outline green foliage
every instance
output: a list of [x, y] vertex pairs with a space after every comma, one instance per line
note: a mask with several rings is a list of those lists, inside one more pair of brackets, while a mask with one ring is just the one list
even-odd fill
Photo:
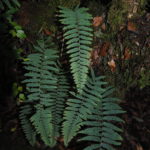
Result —
[[145, 9], [148, 5], [148, 3], [149, 5], [148, 0], [139, 0], [139, 7], [140, 5], [138, 12], [139, 14], [143, 15], [145, 13]]
[[[117, 115], [124, 112], [118, 104], [118, 98], [107, 97], [115, 90], [111, 87], [106, 87], [107, 82], [103, 82], [104, 76], [100, 76], [96, 77], [93, 70], [91, 72], [91, 76], [88, 76], [89, 70], [91, 46], [92, 42], [92, 32], [90, 20], [93, 17], [87, 13], [87, 8], [79, 8], [77, 7], [73, 10], [61, 7], [60, 14], [60, 22], [65, 26], [63, 27], [64, 33], [64, 38], [67, 46], [67, 52], [70, 57], [70, 71], [73, 76], [73, 80], [76, 86], [75, 88], [70, 88], [66, 75], [58, 62], [59, 57], [58, 56], [59, 52], [50, 38], [43, 38], [37, 41], [37, 44], [33, 46], [34, 50], [32, 54], [29, 54], [27, 58], [24, 62], [26, 71], [25, 75], [26, 79], [22, 82], [26, 84], [27, 96], [26, 100], [21, 108], [20, 115], [21, 123], [26, 137], [31, 145], [35, 145], [36, 137], [38, 134], [45, 144], [51, 147], [55, 146], [62, 132], [65, 146], [67, 146], [74, 137], [80, 133], [85, 134], [85, 136], [79, 140], [85, 140], [93, 142], [91, 146], [86, 148], [86, 150], [100, 149], [107, 150], [113, 150], [112, 145], [120, 145], [121, 136], [117, 133], [122, 130], [113, 123], [116, 122], [123, 122]], [[71, 89], [70, 96], [68, 94], [69, 89]], [[81, 127], [85, 127], [86, 129], [81, 129]]]
[[26, 101], [25, 100], [25, 94], [23, 92], [23, 87], [18, 85], [16, 82], [14, 84], [13, 82], [12, 90], [14, 99], [15, 98], [17, 98], [17, 103], [19, 106], [20, 102]]
[[[79, 130], [80, 130], [81, 126], [85, 125], [84, 124], [84, 120], [87, 120], [88, 116], [89, 115], [91, 114], [94, 106], [97, 105], [98, 98], [97, 100], [96, 95], [100, 95], [99, 94], [97, 91], [97, 87], [98, 89], [100, 85], [104, 85], [106, 83], [104, 82], [95, 83], [98, 81], [96, 80], [95, 82], [95, 78], [88, 78], [87, 81], [86, 85], [83, 89], [82, 94], [76, 94], [72, 92], [71, 93], [73, 97], [73, 98], [68, 99], [67, 104], [66, 111], [65, 109], [64, 115], [64, 119], [65, 121], [63, 125], [63, 129], [64, 141], [65, 145], [69, 145], [68, 144], [73, 137], [77, 135]], [[100, 89], [101, 93], [104, 89], [101, 89], [100, 87]], [[104, 77], [100, 77], [98, 78], [102, 78]]]
[[5, 8], [6, 7], [10, 9], [15, 8], [19, 8], [20, 6], [20, 2], [19, 4], [18, 0], [1, 0], [0, 3], [0, 9], [4, 10]]
[[[52, 42], [48, 39], [46, 40], [45, 39], [37, 41], [37, 45], [34, 46], [35, 52], [35, 53], [29, 55], [28, 57], [28, 61], [24, 62], [25, 66], [25, 68], [28, 72], [24, 75], [28, 78], [23, 81], [23, 83], [26, 83], [26, 87], [28, 92], [26, 104], [27, 102], [27, 105], [33, 105], [35, 113], [31, 115], [30, 121], [36, 130], [37, 133], [40, 134], [41, 138], [45, 143], [45, 144], [50, 146], [52, 147], [56, 144], [56, 140], [55, 139], [59, 136], [60, 130], [60, 124], [64, 107], [65, 105], [65, 100], [67, 96], [68, 88], [67, 79], [66, 81], [65, 77], [60, 69], [57, 64], [56, 61], [58, 57], [57, 53], [58, 53], [53, 44], [49, 43]], [[24, 132], [27, 133], [27, 135], [26, 136], [30, 143], [34, 143], [30, 140], [32, 139], [28, 134], [30, 132]], [[24, 116], [24, 110], [20, 113]], [[59, 90], [56, 89], [59, 88]]]
[[15, 22], [11, 21], [8, 22], [12, 25], [13, 29], [9, 31], [11, 32], [9, 33], [11, 33], [13, 37], [18, 37], [16, 38], [22, 39], [26, 38], [26, 35], [23, 30], [22, 27]]
[[10, 33], [10, 35], [11, 33], [13, 37], [18, 37], [16, 38], [22, 39], [26, 38], [26, 34], [24, 32], [22, 28], [19, 24], [16, 23], [18, 22], [13, 21], [13, 15], [18, 11], [20, 7], [20, 3], [16, 0], [3, 0], [1, 1], [0, 2], [0, 12], [1, 10], [3, 11], [2, 16], [5, 16], [7, 20], [12, 27], [13, 28], [9, 31]]
[[71, 73], [72, 73], [74, 81], [76, 85], [78, 92], [82, 92], [83, 87], [84, 88], [87, 78], [88, 69], [90, 62], [90, 53], [91, 49], [90, 47], [92, 43], [92, 29], [89, 27], [91, 26], [90, 19], [92, 19], [92, 17], [91, 15], [87, 13], [87, 9], [85, 8], [78, 8], [78, 7], [73, 10], [72, 10], [65, 8], [61, 8], [60, 13], [61, 13], [59, 16], [64, 19], [60, 19], [60, 22], [66, 26], [63, 29], [65, 33], [64, 32], [64, 37], [67, 42], [66, 41], [68, 51], [66, 52], [69, 54], [70, 58]]
[[[117, 98], [109, 97], [112, 93], [115, 90], [111, 87], [104, 87], [107, 83], [102, 80], [104, 78], [103, 76], [95, 77], [94, 73], [92, 71], [92, 77], [88, 79], [85, 87], [83, 90], [82, 94], [80, 94], [70, 93], [75, 97], [73, 98], [68, 99], [67, 104], [66, 110], [64, 113], [64, 119], [65, 121], [63, 125], [63, 128], [64, 142], [67, 146], [71, 139], [79, 133], [85, 134], [85, 137], [82, 138], [81, 141], [92, 141], [93, 143], [92, 145], [84, 149], [88, 150], [92, 150], [96, 148], [100, 148], [108, 150], [113, 149], [111, 145], [121, 145], [120, 140], [122, 140], [122, 137], [117, 133], [121, 131], [122, 130], [111, 122], [122, 122], [122, 119], [121, 119], [115, 115], [119, 114], [124, 113], [124, 112], [120, 106], [119, 107], [118, 102], [119, 101]], [[82, 126], [86, 126], [88, 128], [81, 130], [81, 129]]]
[[148, 70], [149, 71], [143, 70], [140, 72], [140, 80], [139, 78], [138, 83], [141, 89], [142, 89], [147, 86], [150, 86], [150, 71]]
[[55, 98], [55, 102], [54, 100], [55, 105], [52, 106], [52, 110], [53, 110], [52, 112], [53, 116], [52, 120], [54, 124], [54, 137], [59, 137], [60, 135], [61, 128], [61, 124], [63, 121], [63, 115], [66, 103], [66, 98], [68, 97], [68, 93], [69, 87], [66, 77], [64, 74], [59, 74], [58, 77], [57, 91], [53, 93]]
[[36, 139], [36, 134], [35, 130], [32, 125], [29, 119], [30, 116], [32, 115], [33, 111], [30, 105], [24, 105], [26, 106], [22, 106], [20, 112], [20, 116], [19, 116], [20, 118], [22, 127], [26, 137], [27, 138], [29, 142], [32, 146], [35, 145]]
[[23, 87], [18, 85], [16, 82], [14, 84], [13, 82], [12, 90], [14, 98], [15, 97], [21, 92], [23, 91]]
[[93, 83], [96, 87], [97, 91], [98, 94], [95, 94], [94, 99], [96, 99], [97, 105], [96, 104], [92, 111], [91, 109], [92, 114], [88, 115], [87, 117], [87, 121], [84, 121], [83, 124], [88, 127], [80, 131], [80, 133], [86, 135], [79, 140], [82, 141], [91, 141], [94, 143], [84, 149], [87, 150], [94, 150], [98, 148], [100, 149], [107, 150], [113, 150], [115, 149], [111, 146], [114, 145], [120, 145], [121, 143], [122, 137], [117, 133], [123, 131], [113, 123], [118, 122], [123, 122], [123, 120], [119, 117], [115, 115], [118, 115], [124, 113], [124, 112], [120, 106], [118, 104], [119, 99], [111, 97], [110, 96], [114, 90], [112, 87], [110, 87], [104, 88], [103, 83], [99, 77], [94, 77], [93, 75]]
[[128, 7], [127, 4], [120, 0], [121, 1], [113, 0], [112, 3], [112, 4], [109, 10], [108, 15], [108, 21], [114, 33], [115, 32], [119, 30], [118, 26], [119, 28], [121, 24], [122, 25], [125, 21], [128, 10], [129, 5]]
[[52, 147], [55, 143], [54, 138], [51, 136], [53, 131], [52, 121], [52, 117], [50, 111], [50, 109], [46, 108], [48, 109], [43, 109], [45, 108], [41, 107], [41, 105], [38, 105], [36, 108], [37, 110], [35, 114], [30, 118], [30, 120], [35, 128], [37, 133], [40, 134], [41, 138], [44, 142], [45, 144], [50, 146]]
[[0, 12], [3, 11], [5, 11], [1, 14], [3, 15], [8, 19], [6, 20], [10, 20], [8, 21], [12, 20], [13, 14], [15, 14], [18, 10], [20, 6], [20, 3], [16, 0], [4, 0], [0, 1]]

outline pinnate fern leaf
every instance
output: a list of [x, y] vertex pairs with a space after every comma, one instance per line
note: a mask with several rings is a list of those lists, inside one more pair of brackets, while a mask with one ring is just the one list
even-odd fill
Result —
[[63, 114], [65, 107], [66, 103], [66, 99], [68, 98], [69, 85], [65, 75], [62, 70], [61, 70], [59, 74], [57, 76], [58, 81], [57, 84], [57, 90], [50, 94], [54, 97], [53, 105], [50, 108], [52, 112], [52, 119], [53, 131], [53, 135], [51, 135], [55, 138], [58, 138], [60, 136], [61, 130], [61, 126], [63, 119]]
[[53, 146], [54, 143], [55, 145], [55, 141], [53, 141], [53, 138], [49, 137], [53, 134], [50, 132], [54, 129], [51, 128], [53, 127], [51, 122], [52, 118], [50, 111], [47, 107], [47, 109], [45, 109], [40, 106], [38, 108], [37, 106], [37, 110], [36, 113], [32, 116], [30, 120], [31, 120], [32, 123], [35, 128], [37, 133], [40, 134], [41, 138], [44, 142], [45, 144], [49, 146]]
[[[37, 41], [37, 45], [34, 45], [34, 48], [35, 52], [29, 55], [27, 58], [28, 61], [24, 62], [25, 66], [25, 69], [29, 72], [25, 73], [25, 75], [26, 79], [22, 82], [26, 84], [26, 88], [28, 93], [27, 98], [27, 102], [25, 102], [29, 104], [33, 104], [32, 106], [35, 111], [34, 115], [30, 117], [30, 121], [38, 134], [40, 134], [41, 138], [47, 146], [53, 147], [56, 143], [57, 138], [60, 136], [60, 129], [61, 125], [60, 124], [62, 121], [62, 116], [69, 87], [66, 79], [65, 75], [57, 63], [58, 57], [58, 52], [53, 43], [52, 42], [51, 44], [49, 39], [43, 39]], [[30, 138], [28, 138], [28, 139], [30, 143]]]
[[[79, 140], [84, 141], [91, 141], [95, 144], [93, 144], [84, 149], [87, 150], [93, 150], [97, 149], [108, 150], [112, 150], [114, 149], [112, 145], [120, 145], [121, 143], [122, 138], [119, 134], [122, 130], [113, 123], [117, 122], [121, 122], [123, 121], [120, 117], [116, 116], [125, 112], [122, 109], [118, 104], [119, 99], [115, 98], [107, 97], [111, 95], [114, 90], [112, 87], [106, 87], [107, 83], [102, 80], [105, 76], [95, 77], [93, 70], [92, 72], [92, 76], [88, 78], [86, 85], [83, 90], [81, 95], [80, 93], [76, 94], [72, 92], [73, 98], [68, 99], [67, 104], [68, 105], [64, 113], [64, 120], [63, 128], [64, 142], [66, 146], [67, 146], [74, 136], [75, 136], [79, 133], [81, 133], [85, 135], [84, 137]], [[88, 127], [86, 128], [81, 130], [82, 125], [83, 126]]]
[[15, 8], [19, 8], [20, 6], [20, 4], [18, 0], [1, 0], [0, 3], [0, 9], [4, 10], [5, 8], [6, 7], [10, 9]]
[[34, 146], [36, 141], [36, 133], [29, 119], [29, 118], [33, 112], [33, 111], [30, 105], [26, 105], [21, 107], [19, 118], [20, 117], [22, 127], [26, 137], [31, 145]]
[[52, 92], [56, 90], [57, 86], [57, 78], [54, 74], [59, 72], [59, 70], [55, 61], [56, 61], [58, 57], [57, 50], [51, 46], [53, 45], [47, 42], [49, 41], [42, 40], [39, 40], [36, 46], [34, 46], [36, 53], [30, 54], [27, 59], [29, 60], [24, 62], [25, 66], [26, 64], [25, 68], [28, 72], [24, 75], [28, 78], [26, 79], [22, 82], [27, 84], [26, 85], [28, 93], [27, 100], [31, 102], [38, 102], [42, 105], [46, 107], [51, 106], [52, 97], [50, 94], [50, 92]]
[[[76, 136], [81, 128], [84, 124], [84, 121], [86, 121], [89, 115], [92, 114], [93, 107], [96, 105], [97, 105], [98, 98], [101, 97], [100, 93], [96, 92], [98, 91], [97, 89], [99, 85], [105, 85], [105, 82], [103, 82], [97, 83], [97, 79], [96, 81], [92, 81], [94, 80], [90, 78], [89, 77], [85, 87], [84, 88], [82, 94], [76, 94], [73, 92], [71, 92], [73, 98], [68, 99], [67, 104], [68, 105], [65, 110], [64, 115], [64, 119], [63, 128], [64, 142], [67, 147], [68, 144], [74, 136]], [[101, 92], [104, 92], [104, 89], [100, 88]], [[102, 76], [101, 78], [103, 78]]]
[[63, 29], [64, 31], [64, 38], [66, 41], [68, 51], [66, 52], [69, 54], [70, 58], [71, 71], [73, 76], [74, 81], [76, 85], [78, 92], [81, 93], [84, 87], [87, 80], [88, 68], [89, 68], [90, 60], [90, 53], [91, 49], [92, 39], [93, 34], [91, 33], [92, 31], [90, 20], [91, 18], [92, 20], [92, 16], [88, 13], [86, 8], [78, 8], [78, 7], [73, 10], [66, 8], [62, 8], [61, 6], [60, 13], [60, 22], [65, 25]]
[[[118, 115], [124, 113], [124, 112], [120, 106], [118, 104], [119, 99], [115, 98], [111, 98], [110, 95], [115, 90], [111, 87], [105, 88], [101, 86], [97, 87], [97, 92], [99, 93], [99, 97], [98, 94], [95, 98], [97, 97], [97, 104], [92, 111], [92, 114], [88, 115], [87, 120], [88, 121], [84, 121], [84, 125], [88, 127], [79, 132], [85, 135], [84, 137], [79, 140], [82, 141], [91, 141], [94, 143], [83, 150], [94, 150], [98, 149], [103, 150], [115, 150], [114, 146], [120, 145], [121, 143], [122, 138], [119, 133], [119, 132], [123, 131], [114, 123], [117, 122], [123, 122], [123, 120], [119, 117], [115, 115]], [[95, 84], [100, 85], [100, 83], [103, 81], [99, 80], [98, 81], [94, 76], [96, 82], [96, 80], [97, 80], [97, 84], [95, 81]], [[102, 88], [103, 90], [100, 89]]]

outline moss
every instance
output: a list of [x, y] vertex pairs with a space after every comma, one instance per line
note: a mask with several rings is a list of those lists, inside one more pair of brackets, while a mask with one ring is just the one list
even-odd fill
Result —
[[149, 0], [139, 0], [141, 8], [145, 8], [146, 4], [147, 6], [148, 1]]
[[148, 0], [139, 0], [139, 6], [140, 6], [138, 10], [138, 14], [140, 15], [144, 15], [144, 14], [146, 10], [145, 9], [148, 4]]
[[118, 31], [119, 27], [125, 22], [128, 10], [128, 6], [125, 4], [127, 3], [125, 3], [120, 0], [121, 1], [114, 0], [109, 10], [108, 15], [108, 21], [113, 31]]

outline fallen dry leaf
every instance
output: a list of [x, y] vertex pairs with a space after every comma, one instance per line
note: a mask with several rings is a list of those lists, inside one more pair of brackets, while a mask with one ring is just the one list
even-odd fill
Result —
[[104, 22], [101, 26], [102, 30], [104, 30], [105, 32], [106, 28], [106, 24]]
[[95, 17], [93, 19], [93, 26], [97, 27], [102, 24], [103, 20], [103, 17], [99, 16]]
[[128, 24], [127, 28], [129, 31], [133, 31], [133, 32], [137, 31], [136, 25], [132, 22], [128, 22]]
[[114, 72], [116, 68], [116, 64], [114, 60], [112, 58], [112, 60], [108, 62], [108, 66], [109, 66], [112, 72]]
[[140, 145], [136, 145], [136, 150], [143, 150], [142, 146]]
[[51, 32], [47, 29], [43, 29], [45, 35], [51, 35], [53, 33]]
[[119, 29], [120, 31], [124, 29], [126, 26], [127, 25], [123, 24], [121, 25], [120, 25]]
[[97, 65], [98, 64], [100, 59], [99, 52], [99, 46], [94, 46], [92, 52], [91, 51], [90, 63], [91, 61], [90, 65], [92, 66], [93, 65]]
[[98, 51], [97, 50], [93, 50], [91, 54], [91, 58], [94, 60], [96, 60], [99, 56]]
[[109, 42], [105, 42], [100, 49], [100, 56], [106, 56], [107, 54], [107, 52], [110, 46], [110, 43]]
[[108, 54], [112, 56], [113, 56], [113, 48], [110, 46], [108, 50]]
[[123, 56], [124, 60], [127, 60], [131, 58], [131, 51], [127, 48], [125, 48], [124, 57]]

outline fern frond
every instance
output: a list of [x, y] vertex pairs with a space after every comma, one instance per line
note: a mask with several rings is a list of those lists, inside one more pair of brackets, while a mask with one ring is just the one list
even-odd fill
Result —
[[28, 102], [34, 103], [34, 107], [36, 108], [36, 112], [35, 113], [31, 118], [32, 123], [35, 128], [37, 133], [41, 135], [42, 140], [44, 141], [46, 145], [48, 145], [52, 147], [56, 144], [56, 140], [53, 137], [53, 125], [51, 119], [52, 121], [52, 112], [51, 108], [55, 103], [55, 97], [51, 94], [54, 93], [57, 89], [57, 82], [58, 84], [57, 74], [59, 73], [59, 69], [57, 65], [56, 61], [58, 58], [58, 52], [55, 47], [53, 43], [51, 44], [49, 40], [50, 39], [43, 39], [38, 41], [37, 40], [37, 45], [34, 46], [35, 52], [35, 53], [29, 55], [27, 58], [28, 61], [24, 62], [25, 66], [26, 64], [25, 68], [28, 72], [24, 75], [28, 78], [23, 81], [23, 83], [26, 83], [26, 88], [28, 93], [27, 98], [27, 102], [30, 103]]
[[51, 106], [51, 101], [52, 95], [51, 97], [50, 92], [52, 92], [56, 90], [57, 86], [57, 78], [54, 74], [59, 72], [59, 70], [57, 66], [56, 61], [58, 57], [57, 51], [54, 47], [53, 49], [53, 44], [49, 44], [46, 40], [40, 40], [36, 43], [39, 43], [35, 46], [34, 46], [36, 53], [30, 54], [27, 59], [29, 60], [23, 63], [26, 65], [25, 68], [28, 72], [24, 75], [28, 78], [24, 80], [23, 83], [26, 83], [27, 90], [29, 94], [28, 93], [27, 99], [28, 101], [33, 102], [35, 101], [38, 102], [46, 107]]
[[[87, 128], [80, 131], [80, 133], [85, 134], [85, 136], [79, 140], [82, 141], [91, 141], [94, 143], [93, 144], [85, 148], [85, 150], [94, 150], [98, 149], [105, 150], [115, 150], [113, 146], [113, 145], [116, 146], [121, 144], [122, 137], [120, 136], [119, 132], [123, 131], [118, 127], [115, 124], [115, 122], [120, 122], [124, 121], [119, 117], [115, 115], [118, 115], [124, 113], [124, 112], [120, 106], [118, 105], [118, 101], [120, 101], [116, 98], [107, 97], [110, 96], [114, 90], [112, 87], [105, 88], [102, 86], [96, 86], [98, 87], [94, 90], [97, 91], [97, 95], [94, 95], [94, 96], [97, 100], [97, 105], [95, 105], [93, 111], [92, 109], [92, 114], [88, 115], [87, 117], [87, 121], [84, 121], [83, 125], [87, 126]], [[98, 78], [94, 77], [96, 82], [94, 82], [92, 83], [96, 85], [100, 85], [102, 81], [96, 79]], [[99, 96], [98, 94], [99, 92]]]
[[[82, 126], [84, 125], [84, 121], [87, 120], [88, 117], [91, 113], [92, 115], [93, 108], [96, 104], [97, 106], [97, 102], [101, 96], [101, 95], [97, 89], [99, 85], [105, 85], [106, 83], [101, 81], [99, 84], [96, 79], [96, 81], [92, 81], [94, 80], [90, 78], [89, 77], [87, 83], [82, 92], [82, 94], [76, 94], [72, 92], [71, 93], [73, 97], [74, 98], [70, 98], [67, 102], [67, 106], [66, 109], [64, 113], [64, 119], [63, 128], [64, 142], [67, 147], [68, 144], [74, 136], [76, 136], [81, 127]], [[101, 93], [104, 92], [104, 89], [100, 88]]]
[[49, 40], [48, 39], [46, 40], [45, 39], [37, 41], [37, 45], [34, 46], [35, 52], [35, 53], [29, 55], [27, 59], [28, 61], [24, 62], [25, 66], [25, 68], [28, 72], [24, 75], [28, 78], [23, 81], [23, 83], [26, 83], [26, 87], [29, 94], [27, 96], [27, 102], [33, 103], [36, 110], [34, 114], [31, 118], [32, 123], [35, 128], [37, 133], [40, 134], [41, 138], [44, 142], [45, 144], [51, 146], [49, 147], [53, 147], [56, 143], [57, 138], [60, 136], [60, 131], [62, 119], [63, 111], [64, 111], [65, 103], [68, 93], [69, 86], [66, 79], [65, 75], [59, 66], [57, 62], [58, 56], [57, 51], [54, 47], [54, 43], [50, 44]]
[[[64, 113], [64, 120], [63, 128], [64, 142], [66, 147], [71, 140], [71, 139], [79, 133], [86, 134], [84, 135], [86, 136], [79, 140], [93, 141], [95, 144], [91, 145], [91, 146], [86, 148], [86, 150], [93, 150], [98, 148], [104, 150], [113, 149], [112, 145], [120, 145], [120, 140], [122, 140], [121, 136], [117, 133], [121, 131], [121, 129], [114, 124], [113, 121], [120, 122], [122, 121], [122, 119], [116, 115], [120, 114], [124, 112], [120, 106], [118, 104], [118, 99], [116, 98], [108, 98], [108, 96], [115, 90], [111, 87], [105, 88], [105, 87], [107, 83], [102, 80], [104, 78], [103, 76], [99, 77], [95, 77], [94, 72], [92, 72], [91, 78], [88, 78], [86, 85], [83, 90], [81, 94], [76, 94], [72, 92], [71, 93], [74, 97], [75, 98], [71, 98], [67, 101], [67, 105], [66, 110]], [[81, 126], [87, 126], [87, 128], [83, 130], [81, 130]]]
[[26, 137], [27, 138], [29, 142], [32, 146], [35, 145], [36, 139], [36, 133], [29, 119], [29, 117], [30, 117], [32, 113], [32, 109], [31, 106], [27, 105], [21, 107], [19, 118], [20, 117], [22, 127]]
[[41, 138], [44, 142], [45, 144], [49, 146], [53, 146], [54, 143], [55, 145], [55, 141], [53, 141], [53, 138], [49, 137], [53, 134], [50, 132], [54, 129], [52, 129], [53, 127], [51, 122], [52, 118], [51, 114], [49, 109], [45, 109], [43, 108], [39, 105], [37, 108], [37, 111], [36, 112], [30, 119], [32, 123], [35, 128], [37, 133], [40, 134]]
[[76, 8], [73, 10], [61, 7], [60, 14], [61, 12], [60, 17], [61, 17], [60, 22], [65, 25], [63, 29], [65, 33], [64, 32], [64, 37], [67, 42], [66, 41], [68, 51], [67, 52], [70, 56], [70, 60], [71, 70], [73, 77], [75, 83], [77, 88], [78, 92], [81, 93], [84, 87], [87, 80], [87, 75], [90, 62], [90, 55], [92, 40], [92, 30], [90, 20], [92, 17], [91, 15], [87, 13], [87, 9], [85, 8]]
[[6, 7], [10, 9], [15, 8], [19, 8], [20, 6], [20, 2], [19, 4], [18, 0], [1, 0], [0, 3], [0, 9], [4, 10], [5, 8]]
[[57, 90], [54, 92], [50, 94], [54, 97], [53, 105], [50, 108], [50, 109], [52, 113], [52, 121], [53, 129], [52, 133], [53, 131], [52, 137], [55, 138], [55, 139], [59, 137], [61, 132], [61, 126], [63, 119], [63, 114], [65, 107], [66, 103], [66, 99], [68, 98], [69, 89], [69, 85], [65, 75], [61, 70], [60, 73], [56, 76], [58, 77], [57, 80], [58, 78], [57, 86]]

